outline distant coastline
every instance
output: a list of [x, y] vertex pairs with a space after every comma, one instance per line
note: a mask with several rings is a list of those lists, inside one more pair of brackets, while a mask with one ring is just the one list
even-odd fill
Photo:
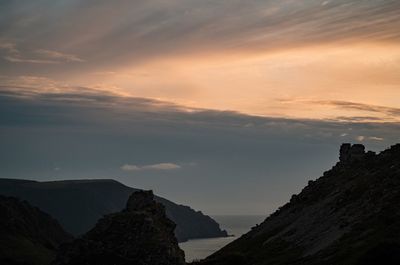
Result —
[[254, 226], [260, 223], [265, 219], [266, 215], [240, 215], [234, 214], [236, 215], [209, 215], [220, 224], [221, 228], [228, 232], [228, 237], [209, 238], [203, 239], [192, 239], [185, 242], [181, 242], [179, 245], [185, 253], [185, 257], [187, 262], [189, 262], [202, 259], [212, 254], [226, 245], [235, 240], [250, 230]]

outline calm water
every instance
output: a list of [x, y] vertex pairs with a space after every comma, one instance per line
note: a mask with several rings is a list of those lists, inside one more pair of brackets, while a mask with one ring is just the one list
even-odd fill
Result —
[[245, 233], [249, 231], [251, 227], [262, 222], [266, 216], [256, 215], [222, 215], [220, 216], [212, 216], [221, 226], [221, 228], [227, 230], [229, 235], [234, 235], [233, 237], [223, 238], [204, 239], [192, 240], [185, 242], [180, 244], [181, 249], [183, 249], [185, 253], [186, 259], [189, 262], [198, 259], [202, 259], [210, 255], [232, 241], [236, 239]]

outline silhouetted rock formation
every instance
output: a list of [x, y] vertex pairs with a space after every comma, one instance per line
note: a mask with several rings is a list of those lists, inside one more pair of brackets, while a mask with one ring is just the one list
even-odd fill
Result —
[[90, 264], [97, 265], [184, 265], [184, 252], [179, 249], [178, 243], [174, 235], [175, 224], [167, 218], [163, 205], [155, 201], [152, 191], [139, 191], [132, 194], [129, 199], [126, 207], [122, 212], [108, 215], [98, 221], [97, 225], [81, 238], [76, 240], [72, 243], [64, 246], [54, 263], [58, 265], [86, 265]]
[[285, 264], [310, 265], [342, 264], [349, 265], [383, 264], [387, 265], [400, 264], [400, 145], [396, 145], [377, 155], [371, 152], [365, 153], [364, 146], [345, 144], [340, 148], [340, 162], [316, 181], [310, 181], [300, 194], [294, 195], [290, 201], [249, 232], [200, 263], [207, 265], [255, 265], [281, 265]]
[[21, 201], [15, 198], [0, 196], [0, 264], [9, 265], [45, 265], [50, 263], [55, 256], [57, 250], [60, 244], [71, 240], [74, 238], [65, 232], [55, 219], [51, 217], [37, 208], [30, 205], [25, 201]]
[[342, 144], [340, 150], [340, 158], [339, 156], [340, 162], [341, 162], [345, 163], [363, 159], [365, 155], [365, 149], [364, 145], [360, 144], [356, 144], [352, 145], [349, 143], [344, 143], [346, 144]]
[[[0, 194], [17, 197], [26, 200], [32, 204], [49, 213], [61, 223], [65, 230], [75, 235], [80, 235], [92, 228], [103, 215], [121, 211], [124, 207], [131, 193], [138, 190], [124, 185], [114, 180], [76, 180], [45, 182], [11, 179], [0, 179]], [[216, 221], [198, 211], [195, 211], [187, 206], [179, 205], [160, 197], [155, 196], [156, 200], [161, 203], [166, 207], [167, 216], [177, 225], [175, 232], [176, 237], [180, 242], [195, 238], [222, 237], [227, 235], [226, 231], [222, 231]]]

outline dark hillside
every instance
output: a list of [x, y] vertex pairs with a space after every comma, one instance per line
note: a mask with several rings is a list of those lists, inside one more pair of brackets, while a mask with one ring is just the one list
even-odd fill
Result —
[[372, 152], [365, 153], [364, 146], [345, 144], [341, 148], [339, 162], [316, 181], [310, 181], [306, 187], [297, 195], [293, 195], [289, 202], [270, 216], [260, 225], [205, 260], [201, 264], [214, 265], [232, 265], [236, 264], [245, 265], [267, 265], [302, 264], [313, 265], [336, 264], [356, 265], [375, 264], [400, 264], [400, 145], [396, 145], [377, 155]]
[[49, 264], [56, 254], [60, 245], [72, 240], [74, 238], [64, 231], [59, 223], [50, 216], [37, 208], [32, 206], [27, 202], [11, 197], [0, 196], [0, 264], [9, 265], [44, 265]]

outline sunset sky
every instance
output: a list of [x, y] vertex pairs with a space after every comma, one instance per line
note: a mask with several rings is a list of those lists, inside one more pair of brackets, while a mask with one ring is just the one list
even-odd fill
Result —
[[[317, 177], [336, 162], [340, 142], [361, 142], [378, 151], [400, 140], [400, 1], [396, 0], [155, 0], [86, 0], [47, 0], [21, 1], [5, 0], [0, 2], [0, 147], [0, 176], [37, 179], [88, 178], [115, 178], [134, 187], [152, 188], [162, 195], [212, 213], [264, 213], [272, 210], [300, 188], [308, 179]], [[239, 191], [244, 195], [229, 196]]]

